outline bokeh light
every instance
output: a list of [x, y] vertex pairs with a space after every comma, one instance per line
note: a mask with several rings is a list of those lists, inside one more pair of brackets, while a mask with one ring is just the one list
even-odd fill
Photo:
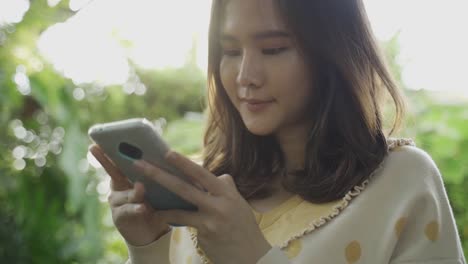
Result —
[[24, 65], [19, 65], [16, 70], [16, 72], [14, 75], [13, 80], [17, 86], [18, 91], [22, 94], [25, 95], [29, 95], [31, 92], [31, 87], [30, 85], [29, 78], [26, 73], [26, 70]]
[[15, 136], [19, 139], [22, 139], [26, 137], [27, 133], [25, 128], [21, 126], [18, 126], [14, 128], [14, 132]]
[[21, 159], [25, 157], [26, 155], [26, 147], [21, 145], [19, 146], [18, 146], [14, 148], [12, 153], [14, 158], [17, 159]]
[[26, 167], [26, 163], [24, 159], [16, 159], [13, 163], [13, 167], [17, 170], [22, 170]]
[[77, 99], [75, 100], [80, 101], [84, 99], [86, 95], [85, 96], [85, 92], [82, 88], [78, 87], [73, 90], [73, 95], [74, 99]]

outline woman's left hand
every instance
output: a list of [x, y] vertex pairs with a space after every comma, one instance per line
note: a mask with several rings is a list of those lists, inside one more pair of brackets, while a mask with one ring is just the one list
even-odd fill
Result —
[[197, 236], [199, 245], [213, 263], [239, 263], [254, 264], [272, 248], [263, 235], [257, 224], [253, 213], [248, 203], [241, 195], [237, 189], [232, 176], [226, 174], [217, 177], [204, 168], [178, 153], [172, 151], [167, 153], [166, 160], [179, 169], [195, 184], [204, 188], [206, 192], [145, 161], [138, 161], [134, 164], [148, 177], [156, 181], [169, 190], [198, 207], [198, 211], [175, 210], [159, 211], [158, 213], [165, 222], [197, 228]]

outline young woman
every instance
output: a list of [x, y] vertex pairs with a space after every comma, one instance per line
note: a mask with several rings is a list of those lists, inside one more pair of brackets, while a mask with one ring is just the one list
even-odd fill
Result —
[[[403, 114], [403, 101], [379, 53], [361, 0], [213, 0], [209, 40], [208, 99], [208, 121], [205, 137], [203, 167], [172, 151], [166, 158], [186, 173], [198, 188], [181, 181], [149, 163], [139, 161], [135, 165], [153, 179], [198, 207], [198, 212], [172, 210], [155, 212], [143, 199], [144, 189], [141, 184], [130, 184], [95, 145], [90, 149], [112, 178], [112, 192], [109, 198], [115, 224], [129, 246], [130, 263], [219, 263], [223, 264], [238, 263], [437, 263], [456, 264], [465, 263], [455, 223], [440, 174], [430, 157], [408, 140], [389, 140], [383, 130], [382, 97], [389, 93], [395, 105], [394, 128], [398, 126]], [[176, 223], [182, 227], [171, 227], [166, 223]]]

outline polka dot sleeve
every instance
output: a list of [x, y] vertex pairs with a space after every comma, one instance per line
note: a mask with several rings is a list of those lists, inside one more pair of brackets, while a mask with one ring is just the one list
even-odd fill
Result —
[[395, 224], [394, 229], [395, 235], [398, 240], [390, 264], [444, 263], [445, 264], [465, 264], [466, 260], [464, 259], [454, 218], [444, 186], [442, 178], [436, 166], [432, 160], [425, 152], [418, 150], [414, 150], [413, 157], [415, 167], [424, 168], [422, 177], [419, 177], [420, 183], [419, 187], [414, 190], [413, 202], [408, 204], [409, 205], [404, 215], [401, 216]]
[[267, 254], [262, 257], [256, 264], [277, 264], [275, 263], [282, 264], [286, 264], [290, 263], [288, 257], [283, 250], [282, 250], [278, 247], [272, 247], [267, 253]]

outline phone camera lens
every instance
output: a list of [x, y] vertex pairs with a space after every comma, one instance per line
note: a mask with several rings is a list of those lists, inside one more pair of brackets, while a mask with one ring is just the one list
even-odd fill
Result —
[[137, 147], [125, 142], [123, 142], [119, 144], [119, 152], [123, 155], [129, 158], [137, 160], [141, 159], [143, 155], [142, 151]]

